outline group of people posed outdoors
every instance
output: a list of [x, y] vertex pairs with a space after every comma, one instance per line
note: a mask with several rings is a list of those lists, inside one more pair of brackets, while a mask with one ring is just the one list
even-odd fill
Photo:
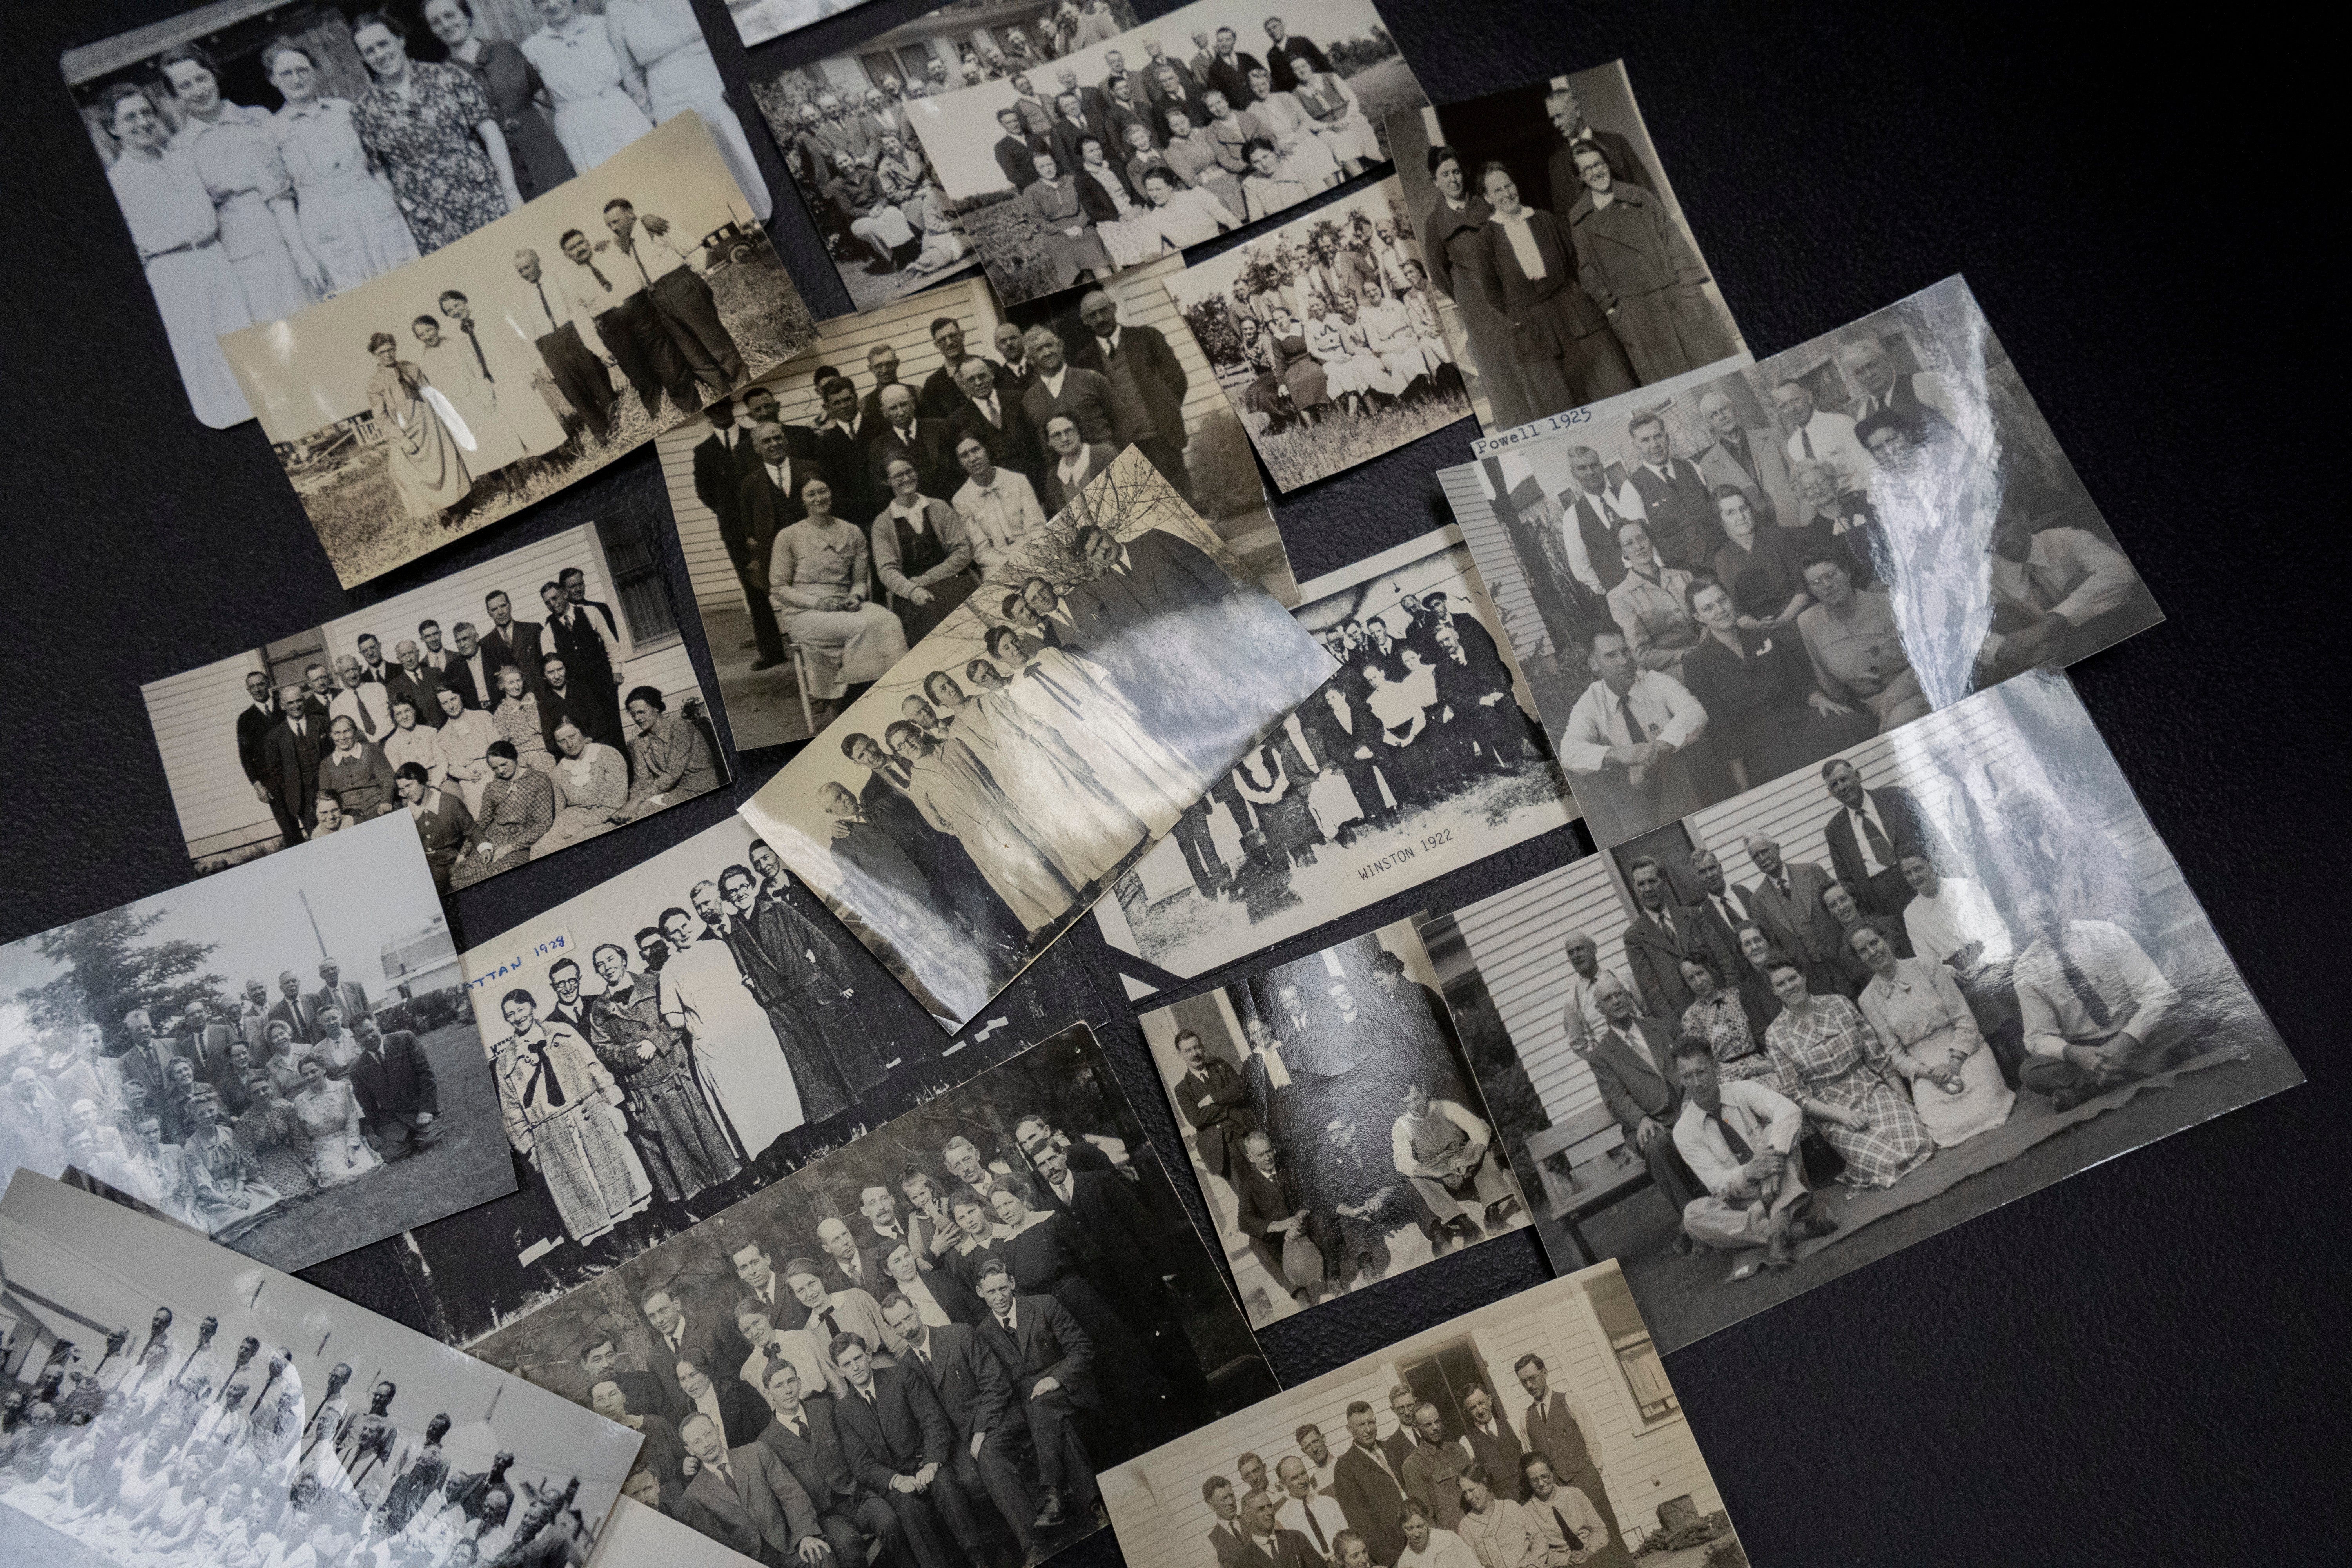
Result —
[[[221, 1339], [222, 1316], [206, 1315], [191, 1336], [170, 1307], [160, 1307], [144, 1331], [111, 1330], [95, 1363], [69, 1340], [55, 1343], [28, 1395], [16, 1391], [0, 1418], [0, 1503], [113, 1562], [187, 1563], [201, 1568], [320, 1568], [387, 1563], [397, 1568], [568, 1568], [583, 1561], [596, 1527], [574, 1507], [581, 1482], [516, 1473], [512, 1448], [500, 1448], [485, 1470], [462, 1469], [444, 1446], [453, 1417], [397, 1413], [398, 1382], [382, 1376], [358, 1408], [351, 1362], [338, 1362], [307, 1389], [317, 1400], [307, 1411], [303, 1355], [247, 1334], [231, 1352]], [[493, 1444], [504, 1436], [487, 1420], [467, 1430]], [[217, 1303], [233, 1322], [238, 1300]]]
[[1371, 121], [1322, 49], [1268, 16], [1265, 58], [1240, 51], [1234, 28], [1194, 35], [1196, 52], [1188, 58], [1169, 56], [1158, 40], [1139, 40], [1141, 58], [1130, 63], [1124, 49], [1105, 50], [1098, 79], [1083, 84], [1075, 67], [1060, 66], [1045, 91], [1025, 72], [1010, 77], [1015, 100], [997, 111], [996, 163], [1030, 219], [1030, 231], [1058, 288], [1174, 253], [1307, 200], [1386, 158]]
[[898, 273], [906, 284], [951, 267], [970, 254], [970, 243], [956, 224], [950, 203], [908, 121], [906, 95], [896, 77], [858, 95], [828, 90], [801, 100], [789, 132], [780, 137], [791, 170], [838, 264], [861, 261], [868, 274]]
[[1224, 989], [1243, 1035], [1237, 1040], [1218, 1018], [1214, 1052], [1196, 1026], [1181, 1026], [1157, 1051], [1221, 1235], [1257, 1261], [1270, 1291], [1249, 1305], [1259, 1324], [1527, 1223], [1524, 1202], [1439, 997], [1411, 976], [1398, 954], [1369, 937]]
[[752, 622], [757, 672], [794, 661], [819, 731], [968, 598], [1129, 446], [1135, 446], [1185, 499], [1192, 494], [1183, 408], [1189, 380], [1176, 352], [1158, 329], [1123, 322], [1110, 295], [1094, 290], [1078, 302], [1083, 338], [1073, 346], [1055, 328], [1001, 322], [992, 332], [993, 357], [971, 351], [965, 321], [950, 315], [933, 319], [928, 331], [945, 362], [918, 386], [899, 380], [896, 348], [878, 342], [867, 353], [868, 389], [830, 363], [811, 373], [821, 416], [811, 425], [784, 422], [773, 388], [761, 385], [707, 410], [712, 431], [693, 451], [695, 493], [716, 519]]
[[801, 1192], [825, 1215], [797, 1241], [749, 1216], [719, 1239], [730, 1279], [697, 1289], [684, 1278], [635, 1294], [641, 1322], [598, 1319], [575, 1349], [592, 1407], [644, 1433], [646, 1442], [627, 1491], [760, 1563], [969, 1568], [1031, 1563], [1099, 1522], [1095, 1454], [1136, 1452], [1184, 1427], [1174, 1400], [1197, 1398], [1203, 1378], [1183, 1328], [1175, 1237], [1145, 1203], [1124, 1139], [1071, 1136], [1034, 1112], [1013, 1121], [1022, 1171], [957, 1133], [930, 1155], [857, 1188], [826, 1187], [825, 1166], [814, 1167]]
[[144, 1005], [128, 1010], [112, 1047], [100, 1025], [13, 1041], [0, 1061], [7, 1079], [0, 1098], [0, 1162], [52, 1176], [70, 1167], [226, 1243], [299, 1202], [439, 1146], [445, 1136], [434, 1069], [415, 1031], [383, 1025], [364, 986], [331, 957], [320, 962], [314, 989], [292, 968], [281, 973], [275, 1000], [261, 977], [248, 979], [240, 999], [201, 1001], [169, 1017]]
[[1335, 1454], [1319, 1425], [1304, 1422], [1292, 1436], [1297, 1448], [1273, 1463], [1253, 1450], [1235, 1458], [1233, 1476], [1212, 1474], [1201, 1482], [1201, 1494], [1217, 1520], [1207, 1540], [1215, 1568], [1632, 1568], [1633, 1559], [1608, 1498], [1592, 1439], [1551, 1381], [1545, 1358], [1529, 1351], [1513, 1367], [1529, 1403], [1516, 1422], [1484, 1383], [1473, 1385], [1458, 1398], [1457, 1418], [1402, 1382], [1386, 1393], [1393, 1430], [1381, 1436], [1380, 1413], [1368, 1399], [1350, 1400], [1344, 1412], [1349, 1445]]
[[440, 621], [428, 616], [385, 658], [380, 636], [362, 632], [352, 653], [305, 666], [302, 680], [272, 691], [268, 672], [249, 671], [235, 731], [239, 763], [257, 798], [270, 806], [285, 847], [403, 809], [414, 819], [438, 889], [445, 894], [718, 787], [715, 752], [698, 714], [672, 713], [664, 693], [646, 684], [622, 692], [618, 625], [610, 605], [587, 598], [585, 572], [574, 566], [540, 587], [544, 621], [518, 619], [509, 593], [494, 589], [484, 598], [486, 630], [458, 620], [445, 648]]
[[[153, 57], [97, 94], [92, 111], [112, 144], [109, 177], [139, 250], [191, 397], [208, 424], [233, 425], [248, 416], [217, 342], [219, 335], [285, 318], [467, 236], [586, 171], [670, 116], [692, 109], [709, 127], [737, 182], [764, 213], [763, 182], [688, 0], [610, 0], [599, 16], [569, 0], [534, 0], [541, 27], [518, 39], [493, 37], [468, 0], [427, 0], [414, 13], [431, 38], [412, 38], [410, 22], [390, 8], [356, 9], [341, 37], [273, 36], [248, 59], [184, 42]], [[522, 382], [505, 387], [512, 434], [532, 457], [553, 447], [529, 446], [546, 413], [511, 406], [539, 400]], [[232, 101], [224, 60], [278, 106]], [[354, 99], [331, 90], [358, 66], [369, 85]]]

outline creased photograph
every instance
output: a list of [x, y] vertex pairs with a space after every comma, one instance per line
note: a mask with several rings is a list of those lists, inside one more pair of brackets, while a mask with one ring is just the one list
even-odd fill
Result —
[[342, 0], [290, 7], [276, 0], [220, 0], [64, 53], [60, 66], [136, 248], [192, 406], [205, 425], [226, 428], [253, 416], [217, 339], [281, 320], [405, 266], [538, 201], [677, 114], [691, 110], [709, 127], [751, 219], [764, 224], [771, 210], [766, 187], [688, 0], [430, 0], [396, 5]]
[[1671, 186], [1620, 60], [1464, 103], [1393, 113], [1386, 128], [1432, 283], [1467, 344], [1465, 370], [1481, 426], [1493, 433], [1653, 384], [1744, 352], [1743, 341]]
[[[1173, 259], [1122, 275], [1099, 289], [1075, 290], [1004, 311], [978, 278], [941, 285], [887, 306], [819, 324], [815, 346], [736, 397], [711, 401], [702, 417], [658, 438], [666, 482], [736, 745], [744, 750], [805, 740], [838, 717], [847, 687], [885, 668], [957, 607], [1117, 451], [1135, 444], [1272, 595], [1295, 603], [1296, 589], [1249, 445], [1200, 347], [1160, 283]], [[837, 647], [814, 599], [837, 583], [897, 617], [900, 641]], [[799, 544], [811, 480], [824, 483], [828, 515], [856, 525], [866, 551], [864, 577]]]
[[431, 1568], [576, 1562], [592, 1548], [644, 1441], [641, 1435], [299, 1279], [264, 1268], [172, 1225], [20, 1170], [0, 1201], [0, 1310], [9, 1322], [0, 1369], [11, 1390], [9, 1431], [0, 1441], [0, 1559], [12, 1564], [100, 1564], [168, 1561], [286, 1564], [382, 1562]]
[[1037, 1563], [1102, 1528], [1097, 1472], [1266, 1396], [1276, 1385], [1243, 1317], [1087, 1026], [1078, 1023], [764, 1189], [474, 1347], [478, 1355], [645, 1435], [630, 1495], [760, 1563], [790, 1562], [813, 1542], [850, 1565], [887, 1553], [927, 1568], [1010, 1568]]
[[910, 101], [907, 112], [954, 219], [975, 249], [1001, 299], [1013, 304], [1187, 249], [1300, 203], [1389, 161], [1383, 121], [1426, 100], [1370, 0], [1294, 0], [1275, 9], [1237, 0], [1197, 0], [1114, 37], [1024, 71]]
[[1138, 1020], [1180, 1126], [1230, 1269], [1254, 1328], [1277, 1321], [1528, 1224], [1527, 1207], [1437, 988], [1437, 976], [1408, 921], [1140, 1015]]
[[1717, 367], [1580, 410], [1528, 438], [1490, 437], [1477, 460], [1438, 476], [1485, 578], [1517, 613], [1504, 623], [1596, 843], [1605, 847], [1905, 723], [2030, 667], [2068, 664], [2158, 624], [2158, 607], [2041, 414], [1963, 280], [1954, 277], [1853, 324], [1746, 368]]
[[729, 775], [728, 756], [691, 666], [660, 557], [644, 525], [626, 512], [550, 537], [345, 616], [142, 688], [192, 862], [208, 873], [384, 816], [405, 814], [415, 825], [438, 891], [445, 895], [719, 788]]
[[1575, 811], [1533, 718], [1533, 703], [1501, 640], [1501, 625], [1458, 532], [1450, 526], [1302, 585], [1296, 619], [1328, 653], [1339, 668], [1280, 725], [1241, 756], [1096, 909], [1130, 999], [1213, 970], [1567, 824]]
[[[983, 575], [978, 588], [896, 664], [871, 671], [824, 743], [804, 749], [740, 810], [755, 830], [950, 1031], [958, 1028], [1077, 920], [1249, 750], [1331, 673], [1333, 660], [1255, 581], [1139, 447], [1083, 451], [1082, 489]], [[779, 536], [778, 553], [809, 552], [850, 567], [847, 588], [819, 588], [795, 625], [842, 641], [845, 660], [901, 631], [892, 614], [854, 592], [863, 578], [863, 538], [841, 520], [814, 512], [824, 483], [806, 487], [814, 512]]]
[[383, 820], [0, 947], [0, 1165], [58, 1177], [69, 1167], [272, 1268], [295, 1270], [514, 1191], [481, 1041], [425, 854], [410, 824]]
[[1420, 927], [1501, 1132], [1538, 1205], [1538, 1231], [1558, 1268], [1617, 1258], [1667, 1351], [2019, 1196], [2301, 1081], [2303, 1076], [2233, 963], [2064, 675], [2032, 671], [1680, 820]]
[[1106, 1473], [1102, 1489], [1123, 1557], [1137, 1568], [1328, 1563], [1333, 1568], [1745, 1568], [1748, 1560], [1640, 1310], [1615, 1265], [1605, 1263], [1545, 1283], [1401, 1341]]
[[1218, 256], [1170, 275], [1166, 285], [1197, 339], [1209, 349], [1216, 375], [1279, 489], [1288, 491], [1375, 458], [1471, 414], [1456, 328], [1432, 286], [1398, 183], [1392, 178]]
[[278, 321], [223, 335], [220, 344], [341, 583], [347, 587], [379, 575], [575, 483], [807, 347], [814, 325], [705, 124], [690, 110], [638, 138], [589, 173], [393, 275], [378, 278]]

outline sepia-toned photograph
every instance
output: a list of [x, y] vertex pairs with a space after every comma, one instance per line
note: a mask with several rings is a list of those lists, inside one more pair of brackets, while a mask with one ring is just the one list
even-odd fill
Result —
[[254, 416], [217, 339], [285, 319], [407, 265], [536, 202], [677, 114], [692, 110], [710, 130], [751, 220], [764, 224], [771, 211], [766, 187], [688, 0], [430, 0], [395, 6], [345, 0], [289, 7], [279, 0], [221, 0], [65, 53], [60, 66], [134, 243], [191, 404], [205, 424], [224, 428]]
[[394, 814], [411, 817], [443, 896], [718, 788], [728, 776], [727, 754], [692, 668], [655, 539], [626, 512], [551, 536], [341, 618], [142, 688], [192, 862], [207, 874]]
[[1310, 698], [1234, 763], [1097, 907], [1097, 921], [1133, 997], [1206, 973], [1569, 823], [1575, 811], [1533, 718], [1533, 704], [1500, 639], [1501, 626], [1458, 532], [1450, 526], [1301, 586], [1307, 603], [1293, 614], [1339, 667]]
[[1209, 351], [1218, 379], [1279, 489], [1288, 491], [1381, 455], [1471, 414], [1458, 337], [1428, 277], [1397, 180], [1391, 179], [1168, 278], [1167, 286], [1195, 336]]
[[1122, 1555], [1137, 1568], [1223, 1568], [1270, 1563], [1350, 1568], [1466, 1568], [1577, 1564], [1600, 1568], [1743, 1568], [1748, 1563], [1635, 1300], [1615, 1265], [1605, 1263], [1549, 1281], [1410, 1337], [1161, 1447], [1101, 1479]]
[[850, 53], [797, 64], [753, 62], [753, 93], [856, 310], [865, 311], [977, 265], [972, 248], [908, 119], [910, 101], [989, 82], [1025, 77], [1054, 59], [1118, 36], [1136, 23], [1126, 0], [960, 0], [869, 37]]
[[1538, 1204], [1538, 1231], [1558, 1268], [1616, 1257], [1667, 1351], [2068, 1175], [2302, 1081], [2302, 1074], [2239, 973], [2064, 676], [2039, 669], [1454, 914], [1424, 917], [1420, 928], [1506, 1143]]
[[[1297, 588], [1242, 426], [1160, 279], [1181, 264], [1170, 261], [1003, 312], [978, 277], [951, 282], [876, 310], [820, 323], [814, 349], [656, 441], [670, 500], [735, 743], [743, 751], [806, 740], [838, 716], [846, 688], [895, 663], [903, 647], [882, 637], [849, 663], [807, 601], [836, 584], [890, 611], [906, 647], [919, 641], [1119, 449], [1135, 444], [1272, 595], [1295, 604]], [[824, 480], [828, 517], [845, 519], [863, 535], [868, 567], [860, 580], [818, 552], [778, 542], [810, 513], [803, 491], [813, 478]]]
[[[783, 860], [950, 1031], [958, 1029], [1067, 929], [1258, 742], [1330, 675], [1333, 660], [1231, 553], [1138, 447], [1116, 455], [1106, 446], [1082, 449], [1071, 495], [1044, 527], [1033, 529], [910, 653], [856, 688], [835, 736], [803, 751], [739, 810]], [[845, 592], [793, 623], [843, 640], [849, 655], [900, 630], [888, 610]], [[780, 534], [777, 550], [823, 549], [863, 578], [862, 539], [836, 519], [812, 515]], [[830, 503], [820, 479], [803, 493]]]
[[376, 823], [0, 947], [0, 1174], [19, 1168], [54, 1178], [70, 1168], [270, 1267], [294, 1270], [513, 1191], [477, 1025], [425, 857], [407, 824]]
[[287, 1564], [375, 1562], [436, 1568], [584, 1562], [645, 1440], [641, 1435], [295, 1278], [265, 1268], [170, 1224], [20, 1170], [0, 1201], [0, 1373], [8, 1415], [0, 1450], [0, 1558], [27, 1565], [192, 1562]]
[[419, 261], [277, 322], [225, 335], [220, 343], [342, 584], [364, 582], [570, 486], [807, 347], [814, 326], [704, 123], [689, 111], [639, 138], [589, 174]]
[[1578, 412], [1576, 421], [1526, 439], [1488, 441], [1480, 460], [1439, 475], [1485, 579], [1522, 612], [1504, 623], [1596, 843], [1606, 847], [1917, 718], [2025, 668], [2070, 663], [2157, 624], [2162, 616], [1961, 280], [1956, 278], [1752, 367], [1704, 371]]
[[1240, 0], [1197, 0], [1102, 42], [1025, 70], [909, 102], [907, 112], [955, 221], [976, 251], [1001, 299], [1015, 304], [1206, 243], [1312, 197], [1390, 160], [1382, 125], [1392, 113], [1427, 101], [1370, 0], [1293, 0], [1276, 10]]
[[821, 1539], [837, 1563], [860, 1563], [886, 1552], [927, 1568], [1011, 1568], [1036, 1562], [1102, 1528], [1097, 1472], [1265, 1397], [1277, 1386], [1164, 1168], [1086, 1025], [1077, 1024], [707, 1219], [701, 1225], [471, 1348], [483, 1358], [645, 1435], [629, 1495], [760, 1562], [790, 1561], [772, 1544], [780, 1514], [795, 1542]]
[[1260, 1327], [1528, 1224], [1526, 1204], [1437, 989], [1437, 977], [1410, 922], [1402, 922], [1139, 1016], [1252, 1327]]
[[1450, 306], [1476, 372], [1466, 371], [1481, 426], [1494, 433], [1654, 384], [1743, 352], [1743, 341], [1701, 252], [1647, 130], [1622, 61], [1462, 103], [1396, 113], [1386, 127], [1433, 287]]

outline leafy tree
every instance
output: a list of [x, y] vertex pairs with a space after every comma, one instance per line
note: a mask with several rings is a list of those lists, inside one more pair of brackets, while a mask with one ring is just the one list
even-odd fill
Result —
[[68, 1028], [85, 1022], [98, 1024], [113, 1051], [129, 1044], [121, 1021], [132, 1007], [145, 1006], [159, 1027], [174, 1016], [226, 1003], [224, 976], [200, 971], [218, 944], [176, 940], [144, 944], [141, 940], [164, 917], [162, 912], [142, 915], [120, 908], [45, 932], [33, 940], [41, 955], [64, 966], [66, 972], [45, 984], [25, 988], [16, 995], [36, 1025]]

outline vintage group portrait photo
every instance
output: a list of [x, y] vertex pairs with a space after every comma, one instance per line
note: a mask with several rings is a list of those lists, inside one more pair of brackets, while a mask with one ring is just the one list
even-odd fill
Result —
[[[1090, 456], [1091, 477], [1042, 528], [1032, 529], [954, 609], [894, 665], [869, 677], [821, 742], [803, 748], [740, 810], [759, 835], [951, 1033], [961, 1026], [1074, 922], [1332, 671], [1333, 660], [1213, 532], [1139, 447]], [[856, 600], [794, 617], [854, 640], [898, 625], [879, 605]], [[806, 519], [780, 538], [835, 551]], [[856, 535], [836, 521], [827, 533]]]
[[1002, 299], [1013, 304], [1190, 248], [1305, 201], [1389, 161], [1384, 120], [1426, 100], [1370, 0], [1297, 0], [1275, 7], [1233, 0], [1196, 0], [1106, 41], [1019, 73], [909, 102], [907, 115], [952, 213]]
[[321, 625], [146, 685], [141, 689], [192, 863], [206, 874], [391, 815], [411, 819], [443, 895], [719, 788], [729, 775], [728, 753], [689, 659], [656, 539], [637, 517], [625, 511], [557, 533]]
[[1437, 988], [1437, 975], [1408, 921], [1140, 1015], [1138, 1020], [1174, 1113], [1224, 1255], [1253, 1326], [1258, 1328], [1528, 1224], [1528, 1207]]
[[1455, 320], [1432, 285], [1398, 182], [1393, 177], [1171, 276], [1166, 283], [1280, 490], [1288, 491], [1370, 459], [1471, 414]]
[[[290, 7], [276, 0], [220, 0], [64, 53], [60, 66], [141, 261], [192, 406], [205, 425], [226, 428], [254, 416], [217, 340], [236, 331], [281, 321], [411, 264], [552, 194], [670, 119], [690, 110], [709, 127], [751, 222], [763, 225], [771, 213], [766, 187], [688, 0], [428, 0], [397, 6], [347, 0]], [[603, 413], [581, 409], [603, 437]]]
[[1746, 367], [1715, 367], [1595, 405], [1528, 439], [1490, 439], [1480, 460], [1438, 475], [1485, 579], [1524, 613], [1506, 618], [1514, 650], [1597, 844], [1606, 847], [1898, 726], [2023, 669], [2070, 663], [2157, 624], [2162, 615], [1960, 279], [1954, 277], [1825, 336]]
[[282, 321], [223, 335], [220, 345], [342, 585], [361, 584], [575, 483], [803, 350], [814, 338], [813, 321], [706, 124], [689, 110], [643, 134], [588, 173], [395, 272], [376, 278]]
[[1108, 1511], [1126, 1561], [1157, 1568], [1273, 1562], [1349, 1568], [1712, 1568], [1748, 1561], [1643, 1318], [1616, 1266], [1604, 1261], [1405, 1338], [1160, 1448], [1102, 1478]]
[[1451, 308], [1476, 371], [1465, 371], [1481, 426], [1494, 433], [1659, 383], [1742, 352], [1742, 341], [1647, 131], [1622, 60], [1454, 105], [1394, 113], [1386, 128], [1431, 283]]
[[275, 1268], [299, 1269], [514, 1191], [481, 1040], [433, 879], [408, 825], [382, 821], [0, 946], [0, 1180], [13, 1168], [57, 1178], [70, 1171]]
[[163, 1220], [20, 1170], [0, 1201], [0, 1369], [13, 1391], [0, 1483], [0, 1550], [12, 1563], [80, 1565], [173, 1560], [283, 1564], [377, 1562], [426, 1568], [585, 1561], [644, 1442], [640, 1434], [299, 1279], [255, 1264]]
[[2244, 982], [2064, 675], [2037, 669], [1456, 912], [1423, 918], [1421, 931], [1557, 1267], [1617, 1258], [1667, 1351], [2023, 1194], [2301, 1081], [2302, 1074]]
[[1182, 1202], [1086, 1025], [1075, 1025], [706, 1219], [702, 1224], [472, 1347], [485, 1360], [636, 1429], [646, 1436], [630, 1492], [677, 1521], [764, 1562], [761, 1514], [793, 1510], [794, 1487], [806, 1495], [815, 1528], [837, 1562], [856, 1563], [886, 1550], [924, 1568], [1011, 1568], [1034, 1563], [1101, 1528], [1097, 1472], [1262, 1399], [1277, 1386]]
[[1449, 526], [1301, 585], [1295, 620], [1326, 649], [1337, 668], [1284, 721], [1234, 762], [1097, 907], [1097, 922], [1132, 997], [1199, 975], [1508, 847], [1565, 826], [1574, 810], [1534, 719], [1534, 702], [1504, 645], [1503, 627], [1459, 532]]
[[[1241, 424], [1160, 279], [1181, 265], [1176, 259], [1003, 311], [977, 276], [818, 325], [815, 346], [733, 398], [712, 400], [702, 416], [657, 438], [667, 488], [735, 743], [745, 751], [809, 739], [837, 716], [850, 686], [870, 681], [958, 606], [1121, 449], [1135, 445], [1272, 595], [1295, 603], [1296, 585]], [[837, 589], [896, 618], [895, 637], [878, 613], [846, 629], [818, 602]], [[866, 564], [838, 562], [806, 544], [817, 529], [847, 541], [841, 521], [856, 531]]]

